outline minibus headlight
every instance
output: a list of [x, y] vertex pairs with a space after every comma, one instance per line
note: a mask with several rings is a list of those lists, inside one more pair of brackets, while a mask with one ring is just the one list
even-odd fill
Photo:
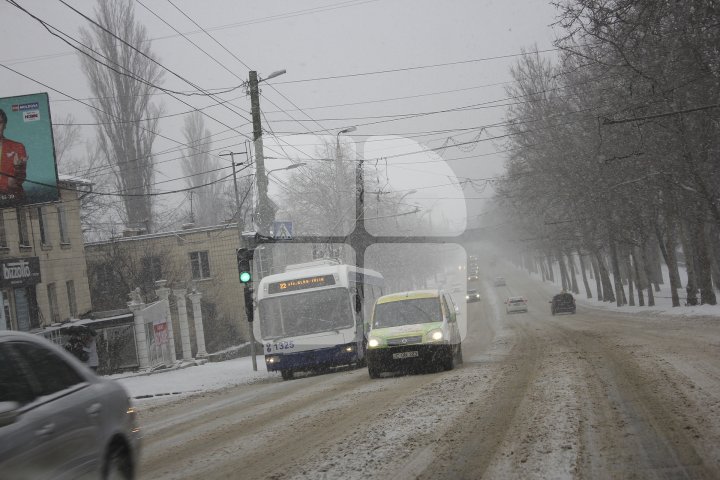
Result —
[[379, 346], [380, 345], [380, 341], [376, 338], [370, 338], [368, 342], [368, 347], [373, 348], [375, 348]]
[[434, 330], [430, 332], [429, 332], [428, 336], [429, 340], [434, 341], [439, 341], [443, 339], [443, 334], [442, 330], [437, 329], [439, 330]]

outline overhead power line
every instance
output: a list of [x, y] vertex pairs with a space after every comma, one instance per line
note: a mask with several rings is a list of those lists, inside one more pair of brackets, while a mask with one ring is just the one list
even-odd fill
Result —
[[318, 77], [304, 79], [273, 82], [274, 85], [301, 83], [356, 77], [393, 73], [451, 66], [497, 60], [544, 53], [556, 52], [562, 50], [557, 48], [538, 50], [535, 51], [479, 58], [434, 64], [407, 67], [401, 68], [381, 70], [366, 72]]
[[712, 104], [703, 106], [668, 112], [651, 115], [615, 120], [609, 119], [607, 118], [603, 119], [603, 125], [621, 124], [630, 122], [647, 120], [688, 113], [707, 110], [716, 108], [720, 108], [720, 104]]

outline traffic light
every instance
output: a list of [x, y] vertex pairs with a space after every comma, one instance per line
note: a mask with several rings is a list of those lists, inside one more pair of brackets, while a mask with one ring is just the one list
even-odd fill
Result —
[[252, 265], [253, 261], [254, 249], [243, 248], [239, 248], [237, 251], [237, 260], [240, 283], [247, 284], [252, 281]]

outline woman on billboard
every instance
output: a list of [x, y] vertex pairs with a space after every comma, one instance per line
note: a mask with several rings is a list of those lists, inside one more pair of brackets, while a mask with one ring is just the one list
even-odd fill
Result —
[[7, 116], [4, 110], [0, 109], [0, 197], [10, 196], [15, 199], [23, 199], [24, 195], [23, 183], [26, 177], [26, 169], [28, 157], [24, 145], [21, 143], [5, 138], [4, 134], [7, 123]]

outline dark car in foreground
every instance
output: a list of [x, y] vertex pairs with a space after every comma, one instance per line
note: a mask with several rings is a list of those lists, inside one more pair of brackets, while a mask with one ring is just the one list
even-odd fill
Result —
[[138, 461], [140, 436], [136, 413], [124, 388], [117, 382], [99, 377], [72, 355], [40, 336], [16, 331], [0, 331], [0, 477], [11, 479], [105, 479], [110, 478], [133, 479]]
[[554, 296], [550, 302], [551, 306], [551, 311], [552, 315], [559, 313], [576, 313], [576, 306], [574, 297], [569, 293], [564, 292]]

